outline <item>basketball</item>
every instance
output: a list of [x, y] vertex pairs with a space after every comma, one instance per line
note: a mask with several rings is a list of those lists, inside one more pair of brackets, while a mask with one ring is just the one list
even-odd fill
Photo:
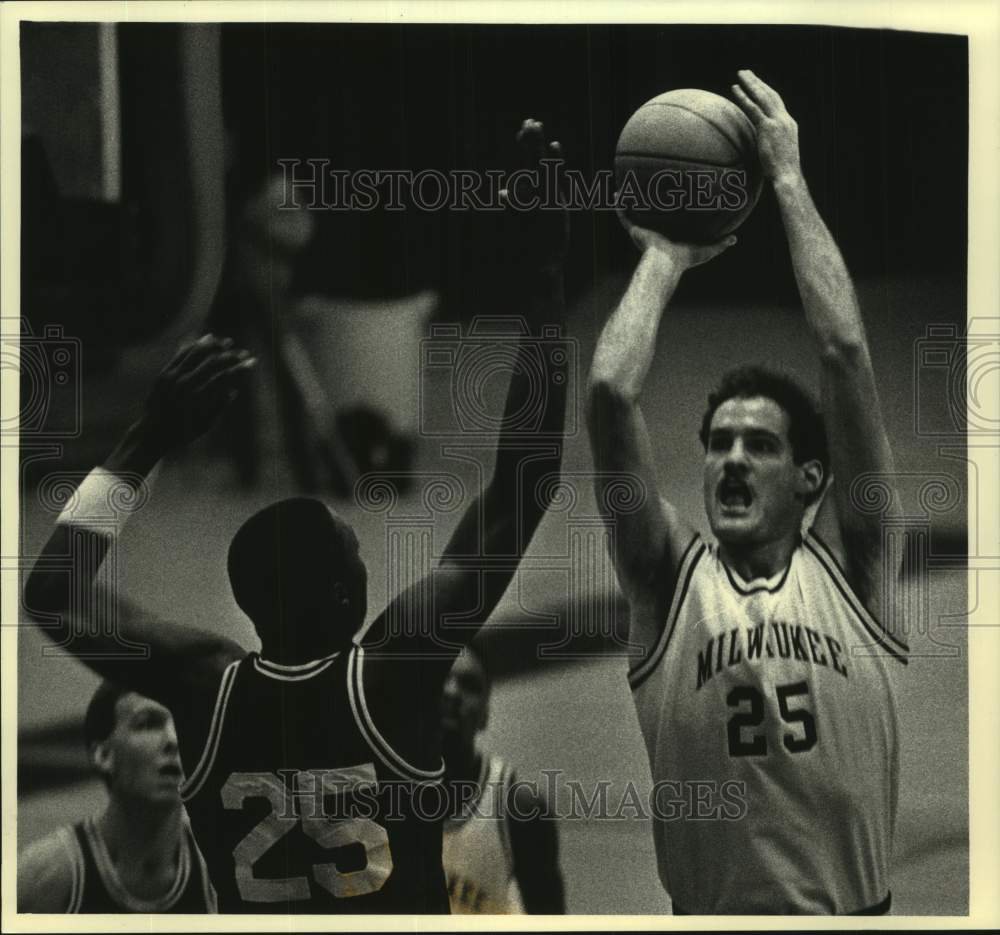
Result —
[[679, 242], [711, 243], [736, 230], [750, 215], [760, 195], [762, 180], [757, 154], [755, 129], [738, 105], [714, 93], [696, 89], [679, 89], [660, 94], [637, 109], [626, 123], [616, 144], [615, 173], [620, 203], [626, 207], [629, 219]]

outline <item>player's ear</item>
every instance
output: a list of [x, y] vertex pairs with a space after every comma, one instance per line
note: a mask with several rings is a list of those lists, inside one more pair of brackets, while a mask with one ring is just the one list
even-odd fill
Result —
[[798, 494], [805, 500], [809, 500], [823, 488], [824, 474], [822, 463], [816, 458], [805, 462], [799, 466], [800, 478]]
[[114, 756], [113, 752], [110, 746], [107, 742], [102, 741], [91, 744], [90, 749], [90, 754], [91, 762], [98, 771], [106, 780], [110, 780], [110, 776], [113, 768]]

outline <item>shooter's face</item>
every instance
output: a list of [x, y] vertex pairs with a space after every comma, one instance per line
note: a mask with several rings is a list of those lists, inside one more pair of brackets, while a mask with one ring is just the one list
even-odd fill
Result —
[[445, 683], [442, 702], [442, 728], [445, 745], [469, 748], [473, 744], [476, 733], [486, 727], [489, 690], [486, 674], [475, 656], [464, 651], [457, 658]]
[[797, 531], [803, 516], [805, 495], [812, 481], [805, 476], [802, 466], [795, 464], [788, 434], [789, 416], [775, 401], [765, 397], [727, 399], [714, 412], [709, 431], [704, 472], [704, 495], [707, 515], [714, 535], [723, 544], [746, 547], [772, 542]]
[[180, 802], [179, 789], [183, 776], [174, 724], [170, 712], [157, 702], [135, 693], [126, 693], [116, 702], [116, 723], [111, 735], [103, 742], [100, 763], [109, 775], [111, 793], [141, 800], [150, 805], [172, 805]]

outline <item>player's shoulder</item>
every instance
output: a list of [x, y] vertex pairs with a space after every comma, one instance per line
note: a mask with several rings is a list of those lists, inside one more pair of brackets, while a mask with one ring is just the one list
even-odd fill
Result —
[[681, 517], [673, 505], [663, 499], [662, 504], [663, 514], [666, 520], [659, 545], [649, 557], [650, 563], [642, 580], [627, 581], [622, 583], [631, 607], [633, 616], [637, 621], [648, 618], [656, 631], [682, 588], [686, 573], [690, 571], [695, 560], [705, 551], [707, 544], [695, 527]]
[[717, 561], [717, 544], [706, 538], [692, 526], [685, 524], [676, 526], [667, 549], [657, 596], [657, 619], [662, 620], [670, 610], [682, 602], [690, 585], [695, 569], [703, 564], [706, 558], [708, 562]]
[[701, 538], [694, 526], [686, 519], [674, 505], [664, 498], [661, 498], [661, 508], [665, 521], [663, 549], [659, 578], [672, 585], [676, 580], [680, 568], [693, 543], [700, 542]]
[[440, 754], [440, 704], [427, 704], [427, 687], [421, 685], [418, 670], [423, 668], [421, 658], [379, 653], [377, 649], [369, 651], [365, 645], [355, 644], [348, 651], [346, 662], [347, 693], [354, 724], [367, 744], [386, 767], [400, 779], [421, 782], [440, 782], [445, 772]]
[[69, 826], [65, 826], [31, 843], [20, 852], [17, 861], [17, 888], [18, 910], [22, 912], [66, 912], [69, 908], [74, 889], [77, 885], [82, 861], [74, 829]]

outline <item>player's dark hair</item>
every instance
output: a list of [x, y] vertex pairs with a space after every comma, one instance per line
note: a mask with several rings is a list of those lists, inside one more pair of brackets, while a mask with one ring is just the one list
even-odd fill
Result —
[[274, 503], [250, 517], [235, 534], [228, 552], [228, 572], [235, 601], [251, 620], [261, 640], [263, 654], [278, 662], [301, 662], [346, 645], [363, 622], [366, 610], [367, 575], [351, 527], [320, 501], [310, 498], [291, 498]]
[[[699, 435], [703, 447], [707, 450], [710, 426], [715, 412], [721, 404], [732, 398], [749, 398], [758, 396], [773, 399], [789, 416], [788, 434], [794, 462], [800, 464], [815, 459], [822, 465], [824, 481], [829, 477], [829, 451], [823, 418], [807, 391], [788, 375], [757, 366], [747, 366], [725, 373], [717, 389], [708, 395], [708, 407], [703, 417]], [[806, 499], [806, 504], [813, 503], [821, 494], [825, 485], [821, 486]]]
[[[84, 719], [84, 741], [89, 754], [94, 745], [108, 739], [115, 728], [117, 721], [117, 701], [132, 690], [110, 681], [105, 681], [100, 684], [89, 702]], [[100, 770], [100, 778], [110, 790], [111, 776]]]
[[116, 707], [118, 699], [132, 690], [112, 682], [104, 681], [99, 686], [89, 702], [84, 718], [84, 740], [88, 749], [94, 744], [106, 740], [114, 730], [117, 718]]

